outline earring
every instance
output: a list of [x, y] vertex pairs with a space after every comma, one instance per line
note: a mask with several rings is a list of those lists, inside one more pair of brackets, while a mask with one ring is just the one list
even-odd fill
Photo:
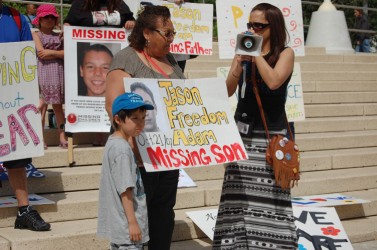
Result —
[[148, 47], [150, 43], [149, 39], [147, 40], [146, 41], [146, 45], [144, 46]]

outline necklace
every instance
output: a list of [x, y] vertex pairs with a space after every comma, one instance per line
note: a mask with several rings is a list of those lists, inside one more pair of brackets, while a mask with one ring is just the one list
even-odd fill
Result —
[[[166, 78], [171, 78], [154, 62], [153, 62], [152, 58], [146, 53], [145, 53], [143, 49], [142, 53], [146, 59], [149, 67], [151, 70], [153, 75], [156, 79], [158, 78], [155, 73], [155, 72], [152, 67], [152, 64], [156, 70], [157, 69], [158, 72]], [[169, 65], [173, 70], [174, 73], [180, 78], [181, 78], [180, 76], [176, 71], [174, 66], [172, 66], [170, 60], [167, 58], [168, 61], [170, 65]]]

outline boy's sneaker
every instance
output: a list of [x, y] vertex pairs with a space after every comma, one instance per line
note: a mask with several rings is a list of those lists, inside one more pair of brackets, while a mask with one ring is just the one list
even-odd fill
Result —
[[37, 211], [35, 210], [30, 206], [27, 209], [27, 211], [22, 213], [21, 215], [19, 211], [16, 219], [14, 228], [17, 229], [27, 229], [35, 231], [48, 231], [50, 228], [50, 224], [45, 222], [41, 217]]

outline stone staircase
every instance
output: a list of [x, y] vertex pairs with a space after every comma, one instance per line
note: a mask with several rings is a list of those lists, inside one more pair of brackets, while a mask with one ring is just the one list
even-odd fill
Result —
[[[327, 55], [324, 48], [306, 48], [306, 56], [295, 58], [301, 64], [306, 117], [305, 121], [295, 123], [298, 144], [301, 150], [302, 174], [299, 186], [292, 191], [294, 196], [334, 193], [340, 193], [371, 201], [369, 203], [348, 205], [336, 207], [339, 216], [355, 249], [377, 249], [377, 151], [377, 55], [367, 54]], [[74, 135], [74, 153], [75, 167], [67, 167], [67, 151], [55, 146], [49, 146], [44, 157], [36, 158], [32, 161], [47, 177], [42, 179], [29, 179], [30, 193], [37, 193], [57, 203], [53, 205], [42, 205], [37, 207], [44, 219], [53, 224], [50, 232], [33, 232], [26, 230], [13, 230], [16, 208], [0, 208], [0, 250], [67, 249], [107, 249], [109, 243], [96, 237], [98, 189], [103, 148], [90, 146], [94, 134], [85, 133]], [[185, 212], [190, 211], [218, 207], [224, 169], [223, 165], [205, 168], [189, 169], [185, 170], [196, 183], [197, 187], [178, 190], [176, 209], [176, 223], [172, 246], [172, 250], [210, 249], [211, 241], [186, 216]], [[217, 53], [207, 57], [201, 56], [187, 62], [186, 75], [191, 78], [216, 77], [216, 67], [230, 65], [230, 60], [219, 60]], [[49, 145], [57, 145], [57, 130], [46, 130], [45, 136]], [[3, 182], [3, 187], [0, 191], [1, 196], [13, 194], [7, 182]]]

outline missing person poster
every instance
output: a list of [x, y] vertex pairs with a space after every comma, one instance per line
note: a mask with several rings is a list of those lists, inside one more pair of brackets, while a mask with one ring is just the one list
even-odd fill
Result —
[[39, 101], [39, 93], [36, 54], [34, 41], [27, 42], [7, 43], [0, 43], [0, 56], [2, 60], [0, 70], [1, 79], [0, 90], [0, 162], [25, 158], [40, 156], [44, 155], [43, 142], [43, 133], [41, 123], [41, 116], [38, 109]]
[[113, 56], [128, 45], [127, 36], [125, 29], [64, 26], [65, 55], [64, 57], [65, 73], [65, 108], [66, 124], [65, 130], [68, 132], [110, 132], [110, 121], [105, 108], [105, 98], [106, 86], [105, 81]]
[[[220, 59], [229, 59], [233, 58], [235, 51], [237, 34], [247, 31], [247, 24], [249, 21], [249, 16], [253, 7], [262, 2], [261, 0], [216, 0], [216, 6], [217, 24], [219, 47], [219, 55]], [[272, 0], [264, 0], [263, 2], [273, 4], [281, 10], [285, 20], [285, 24], [289, 35], [288, 45], [294, 50], [296, 56], [305, 56], [304, 43], [304, 35], [301, 0], [286, 0], [282, 1]]]
[[133, 92], [143, 97], [144, 102], [154, 105], [155, 109], [147, 111], [146, 121], [144, 132], [135, 138], [146, 169], [149, 172], [172, 170], [183, 168], [189, 168], [222, 164], [246, 159], [247, 155], [231, 112], [224, 80], [219, 78], [191, 79], [184, 80], [180, 79], [149, 79], [125, 78], [125, 91]]

